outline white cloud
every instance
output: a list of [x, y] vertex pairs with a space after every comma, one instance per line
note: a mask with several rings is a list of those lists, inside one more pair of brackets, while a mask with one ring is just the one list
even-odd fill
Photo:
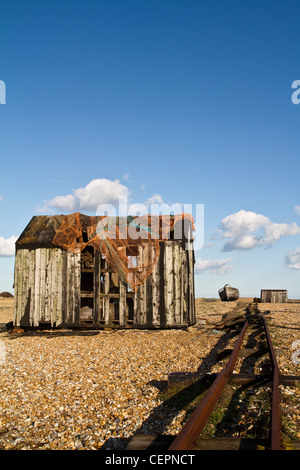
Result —
[[131, 177], [129, 173], [125, 173], [122, 177], [123, 180], [127, 182], [132, 182], [132, 181]]
[[208, 242], [204, 244], [203, 247], [204, 248], [210, 248], [214, 246], [214, 243], [212, 242]]
[[152, 203], [155, 209], [157, 209], [156, 205], [160, 206], [164, 204], [162, 197], [158, 194], [154, 194], [154, 195], [148, 198], [145, 202], [141, 203], [133, 203], [129, 206], [129, 210], [128, 211], [130, 215], [144, 215], [149, 213], [149, 209], [150, 209], [150, 213], [156, 212], [155, 211], [153, 211]]
[[298, 205], [297, 204], [294, 208], [294, 209], [298, 216], [299, 215], [300, 217], [300, 206]]
[[[94, 211], [100, 214], [103, 210], [107, 210], [107, 205], [111, 205], [117, 208], [119, 203], [119, 198], [124, 197], [129, 198], [131, 192], [127, 186], [121, 184], [119, 180], [111, 180], [103, 178], [104, 179], [95, 179], [91, 181], [84, 187], [72, 190], [72, 193], [63, 196], [59, 195], [49, 200], [44, 201], [44, 204], [37, 209], [37, 213], [49, 214], [53, 214], [57, 212], [67, 213], [85, 211]], [[128, 207], [128, 213], [131, 215], [142, 215], [148, 213], [152, 204], [163, 205], [163, 198], [158, 194], [154, 194], [142, 203], [131, 203]], [[129, 174], [125, 174], [122, 178], [129, 181], [130, 177]]]
[[103, 178], [101, 179], [95, 179], [91, 181], [84, 187], [72, 190], [72, 194], [68, 194], [64, 196], [57, 196], [50, 200], [45, 201], [43, 207], [38, 208], [38, 212], [42, 212], [53, 213], [54, 209], [66, 212], [71, 212], [84, 210], [95, 211], [100, 204], [115, 204], [119, 201], [119, 197], [126, 196], [127, 198], [130, 194], [128, 187], [122, 184], [117, 180], [112, 181], [108, 179]]
[[11, 236], [10, 238], [6, 239], [4, 237], [0, 236], [0, 257], [10, 257], [15, 255], [15, 243], [17, 239], [17, 237], [15, 236]]
[[57, 196], [52, 199], [53, 200], [48, 201], [49, 205], [63, 211], [75, 211], [77, 202], [75, 196], [70, 194], [69, 194], [65, 196]]
[[214, 274], [223, 275], [230, 271], [231, 271], [235, 268], [230, 263], [232, 260], [232, 258], [228, 258], [226, 259], [222, 259], [208, 260], [198, 259], [195, 264], [195, 274], [201, 274], [207, 271], [211, 274]]
[[300, 247], [294, 250], [290, 251], [286, 257], [285, 262], [286, 267], [290, 269], [294, 269], [299, 270], [300, 268]]
[[289, 225], [284, 223], [279, 224], [277, 223], [271, 223], [265, 227], [265, 232], [266, 236], [264, 239], [264, 244], [269, 245], [273, 244], [274, 243], [282, 237], [285, 236], [292, 236], [296, 235], [300, 233], [300, 227], [298, 227], [296, 223], [293, 223]]
[[119, 201], [120, 197], [124, 196], [128, 197], [130, 193], [129, 189], [124, 185], [123, 185], [117, 180], [114, 181], [106, 179], [95, 179], [90, 182], [86, 187], [78, 189], [74, 191], [75, 198], [79, 201], [79, 207], [84, 209], [93, 210], [97, 208], [99, 204], [104, 204], [109, 203], [113, 204]]
[[145, 200], [145, 205], [150, 206], [148, 205], [155, 204], [162, 204], [164, 203], [162, 197], [158, 194], [154, 194], [154, 195], [148, 198], [146, 202]]
[[222, 251], [225, 252], [236, 250], [249, 250], [257, 246], [269, 247], [276, 242], [283, 236], [292, 236], [300, 233], [300, 227], [298, 227], [296, 223], [290, 225], [283, 223], [274, 223], [266, 216], [249, 211], [241, 210], [240, 211], [232, 214], [222, 219], [220, 228], [216, 233], [215, 238], [219, 236], [221, 238], [229, 239], [223, 247]]

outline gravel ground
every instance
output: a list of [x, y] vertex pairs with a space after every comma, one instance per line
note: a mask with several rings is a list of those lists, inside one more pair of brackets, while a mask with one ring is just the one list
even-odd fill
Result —
[[[281, 351], [277, 356], [277, 360], [280, 371], [284, 375], [296, 375], [300, 376], [300, 300], [299, 303], [291, 304], [292, 303], [282, 304], [259, 304], [271, 313], [267, 314], [270, 333], [274, 347]], [[300, 440], [300, 381], [296, 386], [286, 386], [280, 385], [281, 399], [281, 407], [283, 424], [287, 434], [291, 435], [296, 440]]]
[[[0, 406], [0, 449], [123, 449], [131, 437], [137, 432], [176, 435], [181, 428], [184, 412], [164, 408], [158, 397], [160, 390], [165, 388], [169, 373], [178, 371], [207, 373], [219, 371], [222, 365], [216, 362], [216, 349], [221, 347], [224, 336], [217, 328], [223, 314], [233, 308], [233, 303], [196, 299], [197, 325], [184, 330], [114, 330], [80, 332], [64, 331], [48, 331], [19, 334], [0, 333], [0, 367], [1, 371], [0, 386], [1, 391]], [[271, 331], [275, 336], [278, 345], [285, 353], [277, 359], [284, 374], [299, 374], [299, 366], [292, 357], [292, 343], [300, 339], [299, 322], [300, 304], [260, 304], [260, 309], [271, 311], [268, 315]], [[299, 388], [282, 386], [282, 392], [287, 398], [284, 402], [284, 413], [290, 413], [297, 429], [299, 422]], [[0, 299], [0, 323], [11, 321], [13, 300]]]

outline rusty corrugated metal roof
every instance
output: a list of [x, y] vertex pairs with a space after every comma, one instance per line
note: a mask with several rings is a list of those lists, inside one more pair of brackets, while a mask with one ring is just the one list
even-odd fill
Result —
[[45, 244], [51, 243], [55, 235], [56, 231], [60, 226], [64, 217], [63, 215], [56, 215], [52, 216], [34, 216], [30, 221], [22, 233], [16, 241], [16, 245], [39, 244]]

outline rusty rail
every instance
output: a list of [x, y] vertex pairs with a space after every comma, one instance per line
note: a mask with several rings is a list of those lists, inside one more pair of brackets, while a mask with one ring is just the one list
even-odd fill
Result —
[[275, 352], [272, 343], [270, 335], [264, 318], [262, 318], [263, 323], [267, 339], [270, 357], [272, 365], [273, 373], [272, 393], [271, 410], [271, 421], [270, 432], [271, 450], [280, 450], [284, 449], [281, 437], [281, 413], [279, 393], [280, 374]]
[[[199, 437], [211, 414], [226, 385], [232, 377], [235, 364], [238, 357], [245, 334], [249, 324], [248, 319], [244, 325], [226, 366], [219, 374], [208, 390], [200, 404], [196, 408], [187, 422], [169, 447], [169, 450], [190, 450], [195, 448], [195, 442]], [[262, 318], [263, 325], [265, 330], [272, 367], [273, 373], [272, 395], [270, 419], [270, 446], [271, 450], [281, 450], [284, 448], [281, 437], [281, 415], [279, 394], [280, 374], [274, 349], [272, 344], [270, 335], [264, 318]]]
[[188, 421], [174, 440], [168, 450], [189, 450], [194, 447], [194, 443], [198, 438], [210, 416], [214, 408], [226, 385], [230, 379], [246, 332], [249, 325], [248, 321], [246, 321], [233, 350], [226, 366], [218, 375], [201, 402], [192, 414]]

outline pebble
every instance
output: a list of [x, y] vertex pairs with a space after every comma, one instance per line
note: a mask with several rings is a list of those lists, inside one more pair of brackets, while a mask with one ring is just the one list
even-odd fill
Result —
[[[206, 373], [219, 372], [225, 363], [217, 363], [211, 352], [220, 339], [217, 323], [232, 306], [225, 303], [207, 303], [198, 310], [202, 323], [184, 330], [141, 330], [99, 331], [92, 335], [71, 332], [65, 335], [43, 332], [39, 334], [15, 335], [0, 332], [0, 339], [5, 345], [5, 359], [0, 366], [0, 411], [0, 449], [62, 449], [69, 450], [124, 449], [136, 432], [176, 435], [182, 427], [185, 412], [164, 407], [159, 398], [160, 391], [164, 389], [170, 372], [197, 372]], [[292, 316], [289, 309], [279, 312], [270, 309], [269, 321], [277, 326], [274, 330], [279, 347], [286, 347], [285, 354], [278, 357], [280, 367], [290, 374], [299, 374], [299, 367], [292, 363], [290, 343], [300, 338], [295, 326], [299, 324], [299, 314], [297, 308]], [[294, 391], [284, 396], [294, 398], [298, 395], [298, 401], [289, 412], [294, 416], [299, 416], [299, 395]], [[210, 320], [205, 324], [203, 318]]]
[[0, 404], [1, 410], [0, 449], [25, 449], [29, 448], [42, 449], [100, 449], [109, 439], [111, 448], [123, 448], [130, 437], [140, 430], [144, 432], [177, 434], [182, 425], [183, 414], [176, 411], [164, 410], [158, 398], [159, 391], [165, 386], [169, 373], [173, 371], [196, 371], [208, 347], [202, 344], [201, 336], [182, 330], [175, 330], [146, 332], [134, 330], [109, 334], [102, 331], [93, 336], [86, 336], [79, 334], [62, 335], [32, 334], [13, 337], [3, 333], [0, 338], [6, 345], [6, 360], [2, 366], [0, 383], [1, 391]]

